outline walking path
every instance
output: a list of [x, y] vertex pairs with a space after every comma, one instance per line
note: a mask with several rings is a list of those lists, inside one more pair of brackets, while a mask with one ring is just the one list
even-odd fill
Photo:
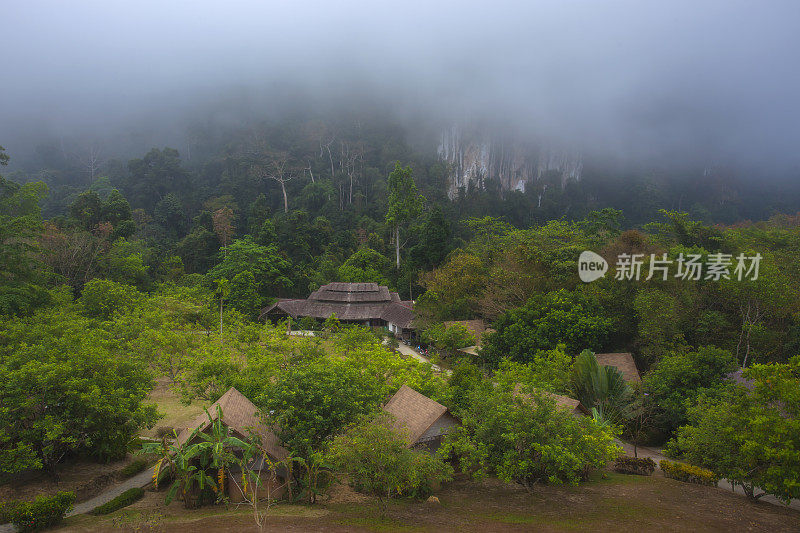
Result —
[[[399, 344], [397, 349], [401, 354], [412, 357], [417, 360], [424, 363], [430, 363], [430, 360], [426, 357], [417, 352], [416, 350], [409, 346], [401, 342]], [[448, 375], [452, 374], [452, 371], [448, 369], [444, 369], [439, 366], [433, 363], [432, 365], [433, 370], [444, 373]]]
[[[73, 510], [66, 514], [66, 517], [88, 513], [97, 507], [110, 501], [129, 489], [138, 487], [143, 488], [152, 482], [153, 468], [147, 468], [146, 470], [126, 480], [116, 484], [106, 489], [98, 495], [88, 500], [74, 505]], [[13, 533], [17, 530], [13, 524], [0, 524], [0, 533]]]
[[97, 507], [110, 501], [131, 488], [143, 488], [152, 482], [153, 472], [153, 468], [149, 467], [142, 472], [124, 481], [110, 487], [98, 495], [90, 499], [75, 505], [72, 511], [67, 514], [67, 517], [75, 515], [88, 513]]
[[[660, 450], [654, 448], [638, 446], [637, 449], [637, 457], [650, 458], [654, 460], [658, 468], [659, 461], [664, 460], [675, 461], [662, 454]], [[780, 506], [787, 507], [785, 504], [773, 496], [769, 495], [763, 495], [758, 501]], [[634, 457], [634, 448], [632, 444], [621, 441], [617, 441], [623, 448], [626, 455]], [[718, 488], [722, 490], [730, 490], [731, 482], [724, 478], [719, 481]], [[788, 507], [796, 510], [800, 510], [800, 500], [792, 499]], [[742, 496], [746, 496], [742, 488], [737, 484], [733, 491]]]

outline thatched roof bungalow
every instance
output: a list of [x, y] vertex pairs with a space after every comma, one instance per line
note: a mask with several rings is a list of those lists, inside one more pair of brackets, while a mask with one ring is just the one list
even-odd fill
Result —
[[[247, 440], [251, 434], [256, 435], [260, 440], [260, 446], [272, 462], [284, 461], [290, 453], [282, 447], [279, 439], [274, 433], [262, 420], [258, 409], [254, 404], [235, 388], [231, 388], [207, 409], [208, 415], [204, 413], [196, 418], [189, 426], [181, 431], [177, 438], [176, 444], [181, 445], [189, 443], [195, 430], [202, 432], [210, 431], [212, 422], [217, 420], [220, 414], [217, 408], [221, 408], [222, 424], [229, 428], [232, 434], [243, 440]], [[285, 469], [281, 468], [275, 474], [266, 470], [261, 475], [263, 487], [259, 491], [259, 497], [281, 498], [287, 487]], [[235, 503], [244, 500], [243, 494], [236, 487], [228, 484], [227, 489], [231, 501]]]
[[402, 385], [395, 395], [388, 402], [383, 409], [394, 417], [397, 429], [404, 432], [407, 438], [409, 447], [424, 447], [432, 451], [438, 449], [445, 434], [461, 423], [449, 411], [446, 407], [414, 390], [406, 385]]
[[[579, 400], [547, 391], [538, 389], [534, 389], [534, 392], [545, 396], [555, 401], [557, 407], [565, 410], [575, 416], [587, 416], [591, 415], [591, 411], [580, 402]], [[531, 395], [521, 392], [521, 386], [517, 385], [514, 390], [515, 394], [524, 399], [531, 399]]]
[[627, 383], [641, 383], [641, 377], [631, 353], [605, 353], [603, 354], [594, 354], [599, 366], [610, 366], [619, 370]]

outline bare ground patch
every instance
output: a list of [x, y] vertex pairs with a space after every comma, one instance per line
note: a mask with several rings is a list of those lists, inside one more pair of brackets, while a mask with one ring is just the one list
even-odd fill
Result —
[[[436, 493], [441, 503], [433, 504], [403, 500], [391, 502], [384, 508], [377, 499], [352, 494], [348, 489], [340, 487], [328, 501], [312, 506], [279, 504], [272, 508], [265, 531], [393, 531], [404, 532], [427, 531], [491, 532], [498, 531], [731, 531], [755, 531], [776, 532], [800, 530], [800, 513], [794, 510], [761, 503], [752, 503], [739, 496], [714, 488], [685, 484], [659, 476], [641, 477], [609, 473], [605, 479], [599, 478], [578, 487], [540, 486], [529, 492], [518, 486], [491, 480], [476, 482], [461, 477]], [[180, 503], [163, 506], [163, 493], [150, 493], [140, 502], [106, 517], [73, 517], [59, 531], [92, 531], [149, 530], [135, 525], [157, 515], [153, 531], [201, 531], [208, 533], [227, 531], [258, 531], [247, 508], [208, 507], [198, 510], [185, 510]]]

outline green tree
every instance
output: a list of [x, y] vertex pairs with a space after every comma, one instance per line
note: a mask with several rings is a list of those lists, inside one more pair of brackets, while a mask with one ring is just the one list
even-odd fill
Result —
[[30, 468], [42, 468], [54, 473], [55, 466], [68, 454], [83, 455], [105, 460], [123, 457], [127, 453], [130, 440], [143, 427], [151, 427], [157, 418], [155, 406], [144, 403], [154, 383], [143, 362], [129, 356], [122, 341], [112, 334], [97, 327], [94, 322], [79, 315], [67, 304], [58, 308], [40, 311], [28, 318], [9, 321], [4, 324], [0, 342], [0, 471], [7, 474]]
[[687, 422], [687, 409], [702, 392], [720, 387], [726, 374], [734, 370], [737, 366], [735, 358], [729, 351], [710, 346], [705, 346], [695, 349], [668, 353], [645, 375], [642, 385], [643, 390], [654, 405], [653, 424], [663, 435], [670, 435], [680, 426]]
[[506, 312], [493, 324], [497, 332], [485, 334], [481, 354], [488, 363], [495, 366], [505, 357], [513, 361], [528, 362], [538, 351], [554, 349], [558, 344], [564, 344], [568, 353], [575, 353], [585, 347], [598, 349], [602, 347], [611, 330], [611, 320], [603, 315], [597, 302], [578, 293], [571, 293], [565, 290], [552, 292], [534, 296], [522, 307]]
[[[37, 240], [42, 224], [39, 202], [47, 195], [47, 188], [42, 182], [30, 183], [22, 185], [6, 180], [0, 176], [0, 315], [22, 315], [31, 313], [36, 308], [46, 303], [51, 298], [45, 287], [49, 270], [38, 258], [41, 250]], [[0, 158], [0, 164], [5, 164], [7, 157], [0, 149], [0, 156], [5, 156], [5, 159]]]
[[85, 285], [79, 301], [82, 305], [86, 316], [108, 320], [116, 313], [128, 311], [138, 305], [143, 299], [144, 295], [131, 286], [109, 280], [95, 279]]
[[216, 235], [209, 229], [203, 226], [197, 226], [187, 235], [177, 243], [176, 252], [181, 258], [189, 273], [204, 273], [214, 266], [219, 246]]
[[476, 340], [474, 334], [462, 324], [454, 324], [450, 326], [441, 323], [432, 326], [424, 330], [422, 336], [424, 341], [434, 345], [438, 349], [453, 354], [459, 349], [475, 345]]
[[177, 150], [170, 148], [160, 150], [153, 148], [142, 159], [134, 159], [128, 162], [129, 175], [125, 182], [126, 195], [136, 205], [144, 207], [148, 212], [152, 213], [157, 203], [169, 194], [179, 192], [183, 194], [190, 189], [190, 173], [181, 167], [179, 154]]
[[232, 305], [244, 315], [254, 319], [257, 317], [265, 300], [259, 295], [255, 277], [253, 273], [248, 269], [235, 275], [230, 283], [230, 293], [229, 297]]
[[416, 265], [425, 270], [429, 270], [442, 262], [450, 251], [451, 228], [440, 207], [436, 204], [428, 213], [418, 235], [418, 244], [411, 249], [411, 256]]
[[330, 439], [348, 425], [365, 415], [376, 411], [384, 398], [382, 384], [356, 367], [332, 361], [313, 361], [305, 365], [291, 368], [256, 401], [265, 412], [270, 413], [269, 421], [286, 447], [295, 455], [306, 458], [316, 451], [324, 449], [329, 443]]
[[610, 427], [598, 424], [590, 418], [573, 416], [565, 410], [557, 408], [553, 400], [540, 394], [534, 394], [524, 398], [503, 387], [494, 387], [489, 385], [476, 390], [472, 398], [472, 408], [463, 416], [463, 426], [449, 433], [439, 453], [444, 457], [457, 457], [461, 469], [479, 479], [492, 474], [504, 481], [515, 481], [530, 490], [537, 483], [576, 483], [586, 479], [592, 469], [603, 467], [622, 451], [614, 441], [614, 433]]
[[255, 243], [249, 235], [243, 239], [239, 239], [230, 244], [222, 261], [209, 271], [208, 276], [213, 280], [224, 278], [231, 280], [238, 274], [247, 271], [251, 272], [255, 280], [255, 288], [260, 297], [259, 306], [263, 306], [268, 298], [285, 293], [292, 286], [289, 278], [290, 264], [279, 252], [275, 245], [263, 246]]
[[386, 221], [393, 230], [394, 235], [396, 258], [396, 268], [400, 270], [400, 250], [402, 246], [400, 234], [400, 228], [420, 215], [424, 199], [418, 192], [413, 178], [411, 166], [403, 168], [398, 161], [390, 174], [388, 180], [389, 191], [388, 208], [386, 215]]
[[339, 281], [346, 282], [372, 282], [382, 285], [391, 285], [387, 278], [390, 268], [390, 260], [376, 251], [369, 248], [361, 248], [348, 258], [338, 269], [338, 275]]
[[535, 390], [549, 391], [554, 393], [568, 395], [572, 394], [571, 380], [572, 368], [572, 358], [565, 353], [565, 347], [562, 343], [552, 350], [538, 351], [527, 364], [507, 360], [501, 361], [498, 368], [494, 374], [494, 381], [512, 389], [517, 383], [523, 387], [523, 392], [529, 392]]
[[176, 239], [183, 237], [186, 233], [187, 225], [187, 217], [185, 209], [181, 201], [175, 193], [169, 193], [160, 200], [156, 205], [154, 211], [154, 218], [164, 229], [171, 238]]
[[757, 364], [745, 372], [745, 377], [753, 380], [752, 391], [738, 386], [731, 386], [725, 394], [713, 396], [703, 395], [689, 411], [690, 424], [678, 430], [676, 446], [689, 461], [708, 468], [743, 488], [748, 497], [756, 500], [766, 494], [771, 494], [788, 504], [790, 500], [800, 497], [800, 393], [800, 356], [796, 356], [787, 364]]
[[71, 216], [85, 229], [91, 231], [103, 220], [103, 202], [99, 195], [93, 191], [86, 191], [78, 196], [78, 197], [70, 206], [69, 211]]

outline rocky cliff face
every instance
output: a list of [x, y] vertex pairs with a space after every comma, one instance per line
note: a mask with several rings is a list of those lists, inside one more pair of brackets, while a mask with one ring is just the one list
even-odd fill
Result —
[[467, 188], [471, 185], [482, 187], [487, 180], [497, 180], [504, 191], [518, 190], [523, 191], [528, 183], [538, 181], [547, 173], [555, 171], [561, 174], [562, 186], [569, 179], [580, 180], [583, 167], [581, 154], [488, 135], [468, 130], [458, 126], [453, 126], [442, 132], [438, 152], [440, 159], [449, 164], [450, 176], [448, 195], [452, 198], [457, 194], [460, 188]]

